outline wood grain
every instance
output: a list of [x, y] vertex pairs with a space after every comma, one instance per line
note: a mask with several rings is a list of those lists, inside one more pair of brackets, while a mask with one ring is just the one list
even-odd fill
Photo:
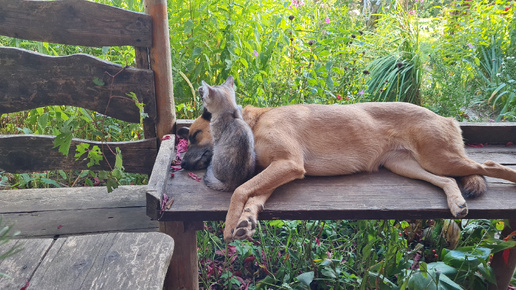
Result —
[[462, 130], [465, 143], [478, 143], [482, 144], [487, 143], [493, 145], [505, 145], [509, 142], [516, 144], [516, 123], [512, 122], [482, 122], [476, 123], [461, 122], [460, 126]]
[[147, 0], [145, 3], [145, 12], [149, 14], [152, 18], [153, 28], [152, 33], [153, 41], [153, 45], [150, 50], [150, 62], [155, 78], [155, 87], [157, 115], [156, 134], [159, 139], [168, 134], [172, 134], [176, 118], [175, 111], [173, 88], [172, 70], [172, 66], [170, 54], [170, 41], [167, 8], [167, 0]]
[[[28, 280], [31, 289], [157, 289], [162, 289], [165, 276], [174, 248], [174, 242], [168, 235], [156, 233], [112, 233], [97, 235], [75, 236], [55, 240], [49, 239], [21, 240], [16, 242], [27, 244], [24, 251], [0, 263], [0, 271], [15, 277], [21, 277], [6, 283], [4, 279], [0, 279], [0, 286], [5, 285], [5, 289], [21, 289]], [[37, 265], [35, 269], [33, 265]]]
[[151, 172], [157, 152], [157, 139], [149, 139], [137, 141], [117, 142], [109, 142], [105, 143], [80, 139], [72, 139], [69, 155], [65, 156], [54, 147], [54, 136], [40, 135], [0, 135], [0, 169], [5, 171], [14, 173], [25, 172], [35, 172], [49, 170], [56, 170], [60, 169], [65, 170], [74, 169], [85, 170], [89, 169], [94, 170], [112, 170], [104, 159], [97, 165], [90, 167], [87, 166], [88, 160], [81, 159], [76, 161], [74, 156], [76, 146], [81, 143], [85, 143], [90, 144], [90, 148], [97, 146], [104, 152], [111, 166], [114, 166], [115, 157], [108, 148], [108, 145], [114, 153], [116, 147], [120, 148], [123, 158], [123, 165], [126, 172], [147, 174]]
[[[0, 289], [4, 289], [8, 290], [12, 289], [21, 290], [31, 278], [48, 250], [54, 242], [52, 239], [28, 239], [26, 240], [12, 240], [8, 243], [0, 246], [0, 253], [3, 253], [8, 250], [13, 246], [17, 245], [21, 246], [22, 251], [4, 260], [0, 260], [0, 272], [9, 275], [9, 277], [4, 277], [0, 276]], [[23, 254], [27, 252], [30, 254]]]
[[[374, 219], [451, 218], [444, 194], [441, 189], [423, 181], [413, 180], [393, 174], [382, 168], [378, 173], [363, 173], [345, 176], [327, 177], [309, 177], [289, 183], [277, 189], [265, 205], [265, 209], [260, 215], [260, 219], [292, 219], [296, 220], [325, 219]], [[185, 170], [175, 172], [175, 177], [167, 180], [166, 194], [175, 201], [172, 207], [161, 215], [160, 221], [224, 220], [232, 193], [209, 190], [205, 185], [190, 178]], [[488, 178], [489, 184], [488, 194], [479, 198], [468, 200], [469, 213], [467, 218], [513, 218], [516, 214], [516, 186], [511, 183]], [[505, 164], [514, 164], [513, 148], [487, 146], [483, 148], [467, 148], [468, 152], [474, 152], [474, 158], [482, 162], [490, 158]], [[148, 212], [156, 212], [155, 203], [148, 202]], [[194, 172], [202, 176], [205, 172]]]
[[148, 47], [152, 46], [152, 24], [150, 16], [142, 13], [133, 12], [106, 5], [96, 3], [89, 1], [2, 1], [0, 8], [0, 34], [21, 39], [74, 45], [95, 46], [117, 46], [126, 45]]
[[108, 194], [106, 187], [94, 187], [61, 188], [39, 189], [5, 190], [0, 191], [0, 216], [5, 222], [14, 224], [14, 231], [20, 231], [20, 237], [52, 237], [58, 235], [81, 235], [94, 233], [117, 232], [121, 231], [140, 232], [157, 231], [158, 223], [146, 216], [146, 209], [145, 198], [146, 186], [121, 186]]
[[[86, 108], [122, 120], [135, 123], [140, 123], [140, 115], [139, 110], [132, 99], [125, 94], [132, 93], [136, 94], [140, 101], [146, 104], [151, 118], [155, 118], [154, 76], [152, 70], [138, 69], [129, 67], [125, 68], [119, 65], [110, 63], [88, 55], [80, 54], [62, 57], [52, 57], [21, 49], [6, 47], [0, 47], [0, 108], [0, 114], [54, 105], [66, 105]], [[109, 77], [118, 74], [115, 78]]]

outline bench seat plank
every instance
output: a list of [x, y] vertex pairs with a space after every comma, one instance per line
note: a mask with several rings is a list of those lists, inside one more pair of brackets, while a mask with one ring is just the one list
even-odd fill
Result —
[[[322, 219], [408, 219], [453, 218], [448, 209], [445, 196], [442, 190], [424, 181], [414, 180], [394, 174], [382, 168], [377, 173], [362, 173], [344, 176], [326, 177], [309, 177], [289, 183], [277, 189], [265, 205], [265, 210], [259, 214], [260, 219], [290, 219], [299, 220]], [[158, 218], [162, 221], [195, 221], [224, 220], [232, 193], [214, 191], [189, 177], [186, 171], [175, 172], [175, 177], [166, 179], [165, 193], [174, 200], [171, 208], [162, 213], [157, 206], [154, 218]], [[487, 195], [474, 199], [468, 199], [469, 213], [467, 218], [514, 218], [516, 214], [516, 187], [512, 183], [496, 179], [488, 178], [489, 189]], [[481, 162], [490, 159], [506, 165], [514, 165], [516, 161], [515, 147], [487, 146], [482, 148], [467, 148], [468, 153], [474, 160]], [[194, 172], [202, 178], [204, 171]], [[160, 204], [148, 202], [148, 206]]]
[[158, 223], [146, 216], [145, 194], [147, 186], [121, 186], [109, 194], [105, 187], [52, 188], [48, 189], [6, 190], [0, 190], [0, 215], [6, 223], [14, 223], [14, 231], [21, 231], [20, 237], [51, 237], [55, 235], [85, 234], [115, 231], [157, 231]]
[[[173, 252], [174, 244], [172, 238], [165, 234], [159, 233], [109, 233], [98, 235], [74, 236], [55, 240], [49, 239], [19, 240], [12, 242], [25, 243], [24, 250], [0, 263], [0, 271], [17, 278], [13, 280], [4, 278], [0, 280], [0, 289], [20, 289], [28, 280], [30, 288], [37, 289], [162, 289], [165, 276]], [[41, 251], [34, 251], [34, 246], [38, 246], [37, 250], [46, 247], [42, 257]], [[25, 265], [33, 265], [39, 264], [34, 271]]]

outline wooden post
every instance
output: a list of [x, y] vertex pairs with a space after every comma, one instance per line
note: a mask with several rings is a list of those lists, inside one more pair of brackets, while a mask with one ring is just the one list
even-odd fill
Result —
[[[496, 277], [497, 285], [489, 285], [489, 290], [504, 290], [508, 289], [508, 287], [515, 271], [516, 267], [516, 247], [513, 247], [510, 251], [507, 265], [503, 257], [503, 252], [498, 252], [494, 254], [491, 263], [491, 267], [492, 267]], [[502, 232], [502, 236], [505, 237], [511, 233], [511, 232], [516, 230], [516, 220], [510, 220], [509, 223]]]
[[165, 280], [164, 290], [174, 290], [181, 289], [190, 290], [199, 288], [198, 277], [198, 267], [197, 250], [196, 231], [199, 225], [198, 223], [174, 222], [160, 222], [159, 225], [160, 231], [169, 235], [174, 239], [174, 247], [175, 249], [172, 258]]
[[153, 43], [150, 52], [150, 61], [151, 67], [155, 74], [156, 96], [157, 121], [156, 128], [157, 137], [161, 139], [164, 135], [172, 133], [176, 117], [173, 94], [173, 87], [171, 61], [170, 43], [167, 8], [167, 0], [145, 0], [145, 12], [151, 15], [153, 27]]

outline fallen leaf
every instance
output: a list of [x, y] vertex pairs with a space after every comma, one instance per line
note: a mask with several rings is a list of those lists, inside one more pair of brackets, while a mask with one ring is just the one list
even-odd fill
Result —
[[514, 143], [510, 141], [508, 142], [507, 142], [505, 146], [507, 147], [512, 146], [514, 146]]
[[169, 198], [168, 197], [166, 194], [163, 194], [161, 208], [162, 213], [166, 208], [166, 205], [168, 201]]
[[466, 144], [466, 146], [476, 148], [483, 148], [484, 146], [484, 144], [474, 143], [470, 143], [472, 144]]
[[26, 284], [26, 285], [19, 290], [26, 290], [29, 286], [29, 282], [27, 279]]
[[188, 175], [193, 179], [199, 182], [202, 180], [200, 179], [202, 178], [198, 177], [198, 175], [191, 172], [189, 172]]
[[171, 169], [174, 171], [178, 171], [182, 169], [183, 168], [179, 165], [175, 165], [177, 166], [171, 166]]
[[170, 175], [171, 178], [175, 177], [175, 175], [176, 174], [172, 173]]
[[170, 198], [170, 200], [166, 203], [166, 207], [165, 207], [167, 210], [170, 209], [174, 202], [174, 198]]
[[162, 139], [163, 141], [166, 140], [170, 140], [171, 138], [171, 136], [167, 135], [168, 136], [164, 136]]
[[183, 153], [187, 151], [188, 149], [188, 143], [186, 139], [180, 139], [177, 145], [177, 153]]
[[63, 226], [62, 225], [58, 225], [57, 229], [61, 229]]

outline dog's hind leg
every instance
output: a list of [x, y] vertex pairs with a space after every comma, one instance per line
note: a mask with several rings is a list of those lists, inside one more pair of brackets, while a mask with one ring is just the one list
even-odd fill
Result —
[[[250, 227], [244, 223], [250, 219], [256, 224], [257, 216], [263, 205], [276, 188], [293, 180], [303, 178], [305, 173], [301, 156], [296, 162], [292, 159], [286, 159], [273, 161], [268, 167], [254, 177], [237, 188], [233, 193], [227, 215], [224, 233], [224, 240], [229, 241], [236, 239], [248, 239], [254, 231], [245, 230]], [[250, 211], [245, 211], [246, 207]]]
[[416, 160], [409, 151], [397, 151], [389, 153], [384, 163], [384, 167], [399, 175], [415, 179], [423, 180], [428, 182], [443, 189], [447, 197], [448, 206], [453, 216], [457, 218], [461, 218], [467, 215], [468, 211], [466, 203], [455, 179], [448, 177], [436, 175], [425, 170]]

